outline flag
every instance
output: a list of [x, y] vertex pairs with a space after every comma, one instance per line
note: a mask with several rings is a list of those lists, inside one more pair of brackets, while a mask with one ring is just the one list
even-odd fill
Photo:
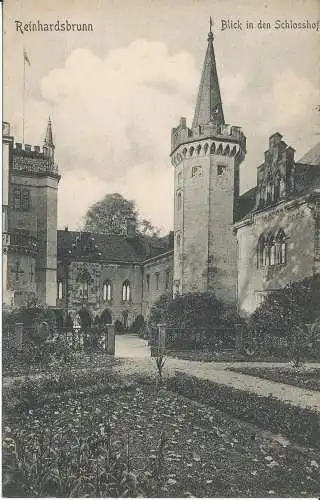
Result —
[[27, 62], [27, 63], [30, 67], [31, 64], [29, 58], [25, 49], [24, 50], [24, 61]]

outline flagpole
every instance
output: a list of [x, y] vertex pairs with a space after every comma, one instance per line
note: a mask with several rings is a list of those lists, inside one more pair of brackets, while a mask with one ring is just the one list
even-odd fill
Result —
[[23, 53], [23, 63], [24, 61], [23, 70], [23, 89], [22, 116], [22, 142], [24, 145], [25, 129], [25, 98], [26, 78], [26, 73], [25, 69], [26, 65], [25, 54], [25, 50]]

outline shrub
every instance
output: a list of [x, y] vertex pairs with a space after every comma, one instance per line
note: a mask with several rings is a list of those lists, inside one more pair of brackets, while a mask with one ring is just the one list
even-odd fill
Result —
[[131, 331], [139, 334], [143, 334], [145, 329], [145, 321], [143, 316], [142, 315], [138, 315], [135, 319], [130, 328]]
[[115, 320], [114, 324], [114, 328], [115, 332], [116, 333], [120, 334], [125, 332], [126, 330], [124, 324], [119, 320]]
[[268, 294], [264, 302], [253, 314], [250, 319], [250, 326], [255, 335], [262, 338], [270, 332], [274, 335], [287, 338], [289, 341], [294, 340], [296, 333], [296, 328], [314, 322], [320, 318], [320, 278], [318, 277], [307, 278], [299, 282], [292, 282], [282, 289]]
[[235, 308], [219, 299], [214, 294], [208, 293], [190, 293], [185, 295], [176, 297], [172, 299], [166, 295], [162, 296], [154, 305], [150, 311], [149, 324], [151, 328], [160, 323], [166, 323], [168, 330], [168, 335], [172, 345], [194, 346], [198, 344], [202, 345], [207, 344], [214, 346], [232, 343], [234, 346], [234, 341], [238, 325], [243, 322], [238, 315]]

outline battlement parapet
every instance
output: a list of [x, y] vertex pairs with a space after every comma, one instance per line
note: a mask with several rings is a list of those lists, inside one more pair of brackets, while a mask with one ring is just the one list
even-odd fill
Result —
[[15, 155], [24, 156], [40, 157], [41, 158], [48, 157], [48, 155], [47, 151], [45, 147], [43, 147], [42, 152], [39, 145], [35, 145], [33, 146], [29, 144], [23, 144], [17, 141], [14, 145], [13, 152]]
[[12, 167], [13, 171], [18, 172], [23, 172], [32, 174], [36, 174], [59, 175], [58, 169], [58, 165], [51, 159], [45, 151], [41, 151], [40, 146], [36, 145], [32, 146], [28, 144], [23, 145], [18, 142], [14, 144], [13, 153], [13, 160]]
[[240, 127], [227, 124], [221, 124], [219, 125], [213, 122], [204, 125], [200, 125], [194, 128], [188, 129], [185, 118], [181, 118], [179, 126], [172, 129], [171, 144], [171, 154], [181, 145], [190, 143], [199, 140], [208, 139], [212, 139], [237, 143], [241, 146], [244, 152], [246, 151], [246, 138]]

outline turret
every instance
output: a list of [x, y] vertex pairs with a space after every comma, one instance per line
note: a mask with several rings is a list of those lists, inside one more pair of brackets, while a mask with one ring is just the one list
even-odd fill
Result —
[[52, 121], [51, 123], [50, 115], [49, 118], [43, 147], [43, 152], [53, 163], [54, 161], [54, 154], [55, 146], [53, 142], [52, 125]]
[[196, 103], [192, 127], [188, 128], [185, 118], [181, 118], [180, 124], [172, 130], [171, 145], [171, 160], [175, 169], [174, 254], [174, 273], [175, 293], [202, 292], [214, 292], [222, 299], [232, 303], [236, 303], [236, 241], [232, 229], [238, 211], [239, 197], [239, 167], [244, 158], [246, 150], [246, 138], [239, 127], [226, 124], [224, 116], [213, 43], [212, 23], [210, 18], [210, 29], [207, 40], [208, 41]]

